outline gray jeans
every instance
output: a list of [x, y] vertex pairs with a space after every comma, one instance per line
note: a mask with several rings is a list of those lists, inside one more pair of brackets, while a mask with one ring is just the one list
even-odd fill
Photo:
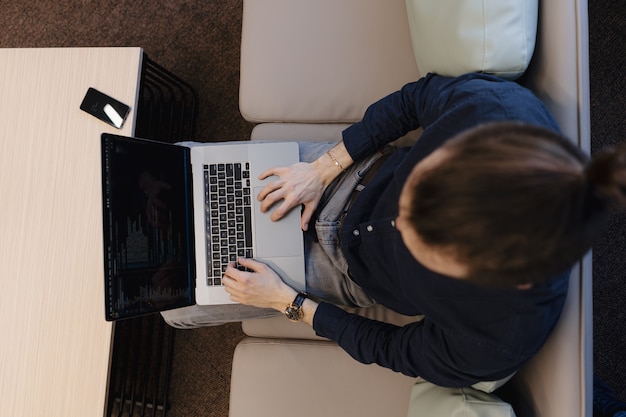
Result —
[[[346, 209], [353, 191], [357, 188], [364, 174], [381, 155], [377, 152], [374, 156], [352, 166], [329, 186], [319, 204], [314, 234], [310, 232], [304, 234], [306, 289], [308, 294], [314, 299], [323, 300], [340, 306], [351, 307], [367, 307], [375, 303], [364, 291], [349, 278], [347, 262], [340, 249], [338, 232], [340, 227], [340, 221]], [[247, 319], [272, 317], [282, 313], [272, 309], [263, 309], [237, 304], [230, 305], [206, 306], [194, 305], [161, 313], [166, 322], [173, 327], [182, 328], [193, 328], [240, 321]], [[335, 143], [299, 142], [300, 160], [304, 162], [311, 162], [335, 145]]]

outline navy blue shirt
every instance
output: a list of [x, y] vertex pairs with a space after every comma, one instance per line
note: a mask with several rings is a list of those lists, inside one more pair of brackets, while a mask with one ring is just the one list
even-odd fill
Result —
[[370, 320], [344, 311], [327, 303], [320, 303], [312, 323], [317, 334], [334, 340], [354, 358], [364, 363], [376, 363], [411, 376], [419, 376], [440, 386], [463, 387], [477, 382], [501, 379], [515, 371], [540, 349], [558, 320], [567, 294], [569, 270], [545, 284], [526, 290], [488, 288], [438, 274], [424, 267], [410, 254], [394, 224], [398, 211], [398, 201], [404, 182], [417, 163], [456, 134], [483, 123], [502, 120], [519, 121], [558, 131], [558, 125], [543, 104], [528, 90], [515, 83], [480, 74], [470, 74], [455, 78], [430, 75], [371, 105], [362, 121], [343, 131], [343, 139], [350, 156], [357, 161], [375, 152], [388, 143], [419, 127], [425, 130], [414, 146], [397, 150], [381, 167], [374, 178], [359, 195], [345, 219], [340, 236], [341, 246], [348, 262], [351, 278], [379, 303], [399, 313], [407, 315], [426, 315], [422, 321], [401, 327]]

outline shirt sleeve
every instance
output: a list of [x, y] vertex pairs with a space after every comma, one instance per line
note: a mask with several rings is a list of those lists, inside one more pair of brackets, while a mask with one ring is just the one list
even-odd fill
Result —
[[532, 120], [537, 124], [544, 125], [558, 131], [558, 127], [547, 110], [543, 106], [530, 92], [517, 84], [500, 78], [483, 74], [471, 73], [453, 78], [430, 74], [415, 82], [407, 84], [400, 90], [385, 97], [368, 107], [361, 121], [344, 130], [342, 134], [344, 143], [353, 160], [357, 161], [377, 151], [387, 144], [420, 127], [426, 129], [431, 125], [444, 120], [446, 115], [455, 115], [456, 108], [462, 108], [465, 116], [459, 125], [448, 124], [450, 135], [476, 124], [476, 119], [485, 121], [501, 119], [514, 120]]
[[385, 97], [369, 106], [361, 121], [343, 131], [343, 140], [348, 151], [354, 160], [359, 160], [374, 153], [385, 145], [424, 125], [434, 118], [430, 115], [438, 115], [443, 104], [448, 102], [448, 96], [455, 85], [462, 84], [464, 77], [452, 78], [429, 74], [423, 78], [415, 82], [407, 84], [400, 90]]
[[361, 121], [343, 131], [343, 141], [352, 158], [356, 161], [374, 153], [388, 143], [419, 127], [420, 124], [414, 101], [415, 97], [420, 92], [423, 80], [408, 84], [399, 91], [389, 95], [369, 106]]
[[[513, 373], [529, 357], [519, 357], [483, 342], [476, 341], [466, 335], [448, 333], [429, 322], [428, 319], [400, 327], [391, 324], [368, 319], [345, 311], [329, 303], [321, 303], [316, 312], [313, 325], [317, 335], [333, 340], [357, 361], [367, 364], [374, 363], [412, 377], [419, 376], [437, 385], [451, 387], [465, 387], [481, 381], [489, 381], [501, 379]], [[466, 372], [472, 369], [471, 374]]]

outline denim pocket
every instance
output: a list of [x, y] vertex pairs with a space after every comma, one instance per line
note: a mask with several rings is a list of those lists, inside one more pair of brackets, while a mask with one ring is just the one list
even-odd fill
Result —
[[347, 275], [347, 262], [340, 248], [339, 234], [340, 222], [336, 221], [327, 222], [317, 220], [315, 225], [318, 241], [323, 250], [335, 266], [342, 274]]

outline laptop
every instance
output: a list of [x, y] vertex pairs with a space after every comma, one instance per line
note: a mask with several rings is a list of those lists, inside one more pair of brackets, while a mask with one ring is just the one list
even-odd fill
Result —
[[105, 319], [113, 321], [191, 305], [220, 305], [233, 303], [223, 287], [222, 278], [226, 266], [240, 257], [253, 258], [272, 267], [287, 284], [300, 291], [305, 289], [304, 270], [304, 252], [299, 210], [293, 210], [277, 223], [270, 220], [271, 212], [261, 213], [257, 195], [273, 178], [258, 180], [259, 174], [271, 167], [290, 165], [299, 161], [297, 142], [239, 142], [169, 144], [142, 139], [106, 134], [101, 135], [105, 289]]

